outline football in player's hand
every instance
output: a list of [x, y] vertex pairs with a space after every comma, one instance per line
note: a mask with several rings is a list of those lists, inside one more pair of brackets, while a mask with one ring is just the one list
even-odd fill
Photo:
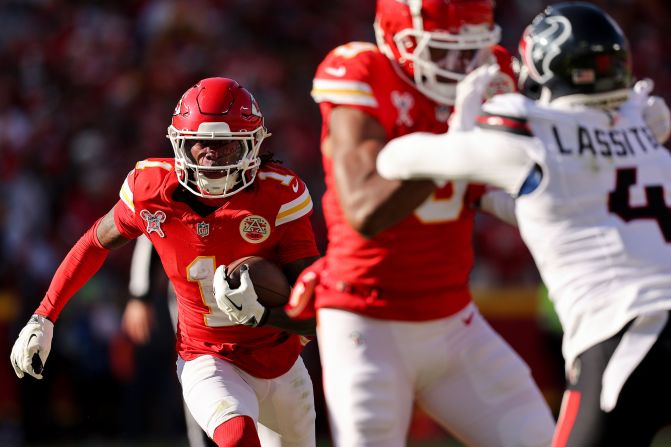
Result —
[[243, 264], [248, 264], [250, 277], [259, 301], [262, 305], [272, 308], [284, 306], [288, 301], [291, 289], [291, 286], [280, 267], [274, 263], [259, 256], [248, 256], [232, 262], [227, 265], [227, 280], [231, 288], [237, 288], [240, 284], [240, 270]]

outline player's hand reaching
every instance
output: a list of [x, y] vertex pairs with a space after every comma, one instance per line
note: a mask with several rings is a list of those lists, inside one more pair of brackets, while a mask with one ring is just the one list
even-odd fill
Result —
[[659, 96], [651, 95], [655, 82], [648, 78], [637, 81], [633, 88], [634, 94], [642, 104], [643, 108], [643, 117], [646, 124], [652, 132], [659, 143], [663, 144], [668, 140], [671, 135], [671, 114], [665, 100]]
[[22, 379], [26, 373], [38, 379], [43, 379], [42, 372], [51, 348], [54, 324], [44, 316], [38, 315], [33, 315], [25, 326], [21, 331], [11, 351], [10, 360], [17, 376]]
[[267, 309], [259, 302], [250, 277], [247, 265], [243, 265], [240, 270], [240, 286], [235, 289], [231, 289], [227, 281], [226, 270], [226, 266], [220, 265], [215, 272], [213, 283], [214, 294], [218, 306], [234, 323], [255, 327], [260, 326], [264, 324], [268, 313]]
[[480, 113], [482, 104], [485, 101], [487, 88], [491, 82], [499, 72], [500, 68], [498, 64], [485, 64], [475, 69], [456, 85], [455, 110], [449, 120], [449, 131], [464, 131], [472, 129], [475, 125], [476, 116]]
[[325, 268], [325, 259], [327, 258], [322, 257], [306, 268], [301, 273], [298, 277], [292, 289], [288, 302], [284, 308], [285, 313], [291, 318], [297, 320], [305, 320], [315, 318], [316, 314], [314, 299], [314, 293], [316, 288], [319, 284], [321, 275]]

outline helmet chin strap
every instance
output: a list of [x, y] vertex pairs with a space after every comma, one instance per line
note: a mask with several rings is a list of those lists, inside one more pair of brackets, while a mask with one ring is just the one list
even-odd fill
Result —
[[423, 93], [438, 102], [445, 105], [453, 105], [456, 97], [456, 86], [457, 82], [439, 81], [435, 76], [427, 79], [421, 83], [421, 87], [424, 89]]

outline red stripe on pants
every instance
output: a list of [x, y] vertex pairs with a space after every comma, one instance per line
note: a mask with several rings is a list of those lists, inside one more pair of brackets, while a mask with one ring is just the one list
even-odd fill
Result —
[[581, 397], [580, 392], [576, 391], [566, 391], [564, 397], [558, 421], [552, 441], [552, 447], [565, 447], [568, 441], [570, 434], [575, 422], [579, 410]]

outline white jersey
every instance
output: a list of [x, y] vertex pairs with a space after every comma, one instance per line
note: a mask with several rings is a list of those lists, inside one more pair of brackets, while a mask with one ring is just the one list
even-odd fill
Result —
[[615, 113], [583, 108], [579, 110], [540, 105], [517, 94], [496, 96], [485, 105], [476, 130], [433, 137], [418, 135], [390, 143], [377, 161], [381, 175], [392, 178], [460, 178], [491, 183], [516, 196], [535, 164], [542, 170], [542, 181], [532, 193], [517, 196], [515, 212], [522, 237], [529, 248], [548, 288], [564, 330], [563, 352], [568, 367], [581, 352], [617, 333], [625, 324], [639, 315], [671, 308], [671, 156], [668, 150], [658, 143], [642, 119], [642, 99], [635, 95]]

